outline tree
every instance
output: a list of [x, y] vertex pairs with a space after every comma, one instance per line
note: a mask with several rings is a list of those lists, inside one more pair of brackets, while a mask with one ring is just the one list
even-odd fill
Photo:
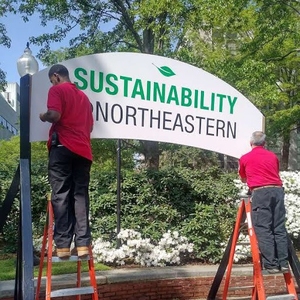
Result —
[[[273, 137], [282, 138], [281, 157], [281, 165], [282, 169], [287, 170], [288, 166], [291, 131], [296, 127], [300, 117], [299, 98], [299, 69], [300, 58], [297, 54], [300, 37], [299, 30], [298, 32], [300, 7], [299, 2], [295, 1], [276, 1], [270, 0], [257, 3], [255, 10], [257, 14], [252, 13], [254, 24], [252, 31], [254, 37], [244, 44], [242, 49], [244, 49], [246, 58], [250, 56], [262, 67], [263, 72], [256, 72], [254, 75], [258, 86], [263, 87], [264, 93], [260, 93], [260, 97], [253, 99], [253, 103], [258, 106], [267, 117], [267, 126], [269, 132]], [[257, 75], [263, 75], [258, 78]]]
[[[10, 48], [11, 44], [11, 40], [10, 39], [7, 35], [7, 32], [5, 27], [3, 23], [1, 21], [0, 23], [0, 47], [6, 47]], [[7, 5], [1, 2], [3, 1], [0, 1], [0, 17], [2, 17], [6, 15], [6, 13], [10, 11], [11, 7], [10, 3], [8, 3]], [[0, 92], [3, 91], [6, 85], [5, 74], [5, 73], [0, 67]]]
[[[30, 41], [42, 47], [38, 57], [45, 63], [52, 63], [57, 59], [68, 59], [79, 55], [112, 51], [132, 51], [156, 54], [178, 59], [202, 68], [211, 73], [216, 75], [235, 87], [248, 97], [266, 116], [268, 134], [275, 139], [279, 136], [283, 139], [283, 167], [287, 164], [290, 131], [299, 115], [297, 98], [298, 90], [296, 69], [299, 61], [295, 51], [299, 43], [298, 25], [299, 5], [297, 0], [278, 1], [274, 0], [256, 1], [244, 0], [240, 1], [232, 0], [227, 1], [223, 0], [210, 1], [202, 0], [130, 0], [122, 1], [118, 0], [102, 1], [83, 0], [77, 1], [58, 0], [54, 2], [49, 0], [39, 1], [1, 0], [2, 7], [8, 6], [10, 11], [21, 14], [26, 21], [33, 13], [40, 14], [43, 27], [50, 22], [55, 22], [54, 32], [46, 33], [38, 37], [31, 37]], [[145, 156], [147, 167], [159, 168], [159, 156], [164, 147], [156, 142], [140, 141], [138, 152]], [[50, 51], [51, 42], [68, 38], [68, 34], [76, 27], [80, 29], [80, 34], [70, 40], [70, 47], [54, 53]], [[109, 29], [104, 28], [104, 24], [109, 24]]]
[[184, 167], [195, 170], [200, 169], [205, 169], [210, 167], [219, 166], [220, 162], [217, 154], [213, 152], [192, 147], [176, 145], [177, 144], [165, 144], [164, 150], [162, 152], [160, 162], [160, 166], [162, 169], [167, 168], [175, 168]]
[[[46, 33], [38, 37], [32, 37], [29, 41], [42, 47], [39, 57], [43, 62], [53, 61], [49, 50], [52, 41], [60, 41], [66, 38], [71, 30], [76, 27], [80, 28], [81, 32], [78, 36], [70, 40], [70, 46], [66, 58], [71, 58], [84, 48], [90, 53], [95, 53], [111, 51], [134, 51], [171, 57], [178, 57], [178, 51], [184, 46], [187, 33], [192, 30], [197, 30], [204, 24], [202, 21], [203, 15], [210, 16], [210, 8], [204, 0], [163, 0], [159, 1], [153, 0], [128, 0], [94, 1], [90, 0], [72, 1], [59, 0], [54, 2], [49, 0], [41, 1], [35, 0], [28, 2], [17, 0], [10, 1], [3, 0], [4, 3], [8, 2], [13, 3], [15, 12], [19, 12], [26, 19], [35, 12], [41, 15], [41, 23], [44, 27], [48, 22], [54, 21], [58, 22], [53, 33]], [[160, 151], [158, 143], [153, 141], [140, 141], [140, 151], [144, 156], [148, 167], [157, 169], [159, 165], [159, 157]], [[234, 8], [233, 2], [228, 5], [228, 1], [220, 0], [215, 2], [212, 6], [217, 17], [223, 16], [219, 9], [225, 6], [229, 11]], [[112, 29], [106, 32], [101, 31], [103, 23], [109, 23]]]
[[[266, 117], [266, 129], [271, 145], [281, 147], [281, 168], [285, 170], [288, 168], [291, 131], [297, 126], [300, 115], [299, 102], [299, 76], [298, 71], [300, 60], [298, 47], [300, 35], [298, 30], [300, 6], [298, 1], [237, 1], [237, 7], [233, 13], [228, 12], [228, 26], [222, 26], [217, 22], [211, 22], [200, 40], [195, 33], [190, 35], [189, 49], [186, 50], [188, 60], [216, 75], [235, 87], [256, 105]], [[239, 12], [235, 17], [234, 12]]]

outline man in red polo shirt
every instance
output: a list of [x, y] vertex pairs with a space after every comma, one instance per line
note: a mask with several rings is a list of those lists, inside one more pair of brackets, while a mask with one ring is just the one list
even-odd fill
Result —
[[69, 73], [66, 67], [57, 63], [49, 69], [48, 75], [52, 86], [48, 91], [47, 112], [39, 114], [41, 121], [52, 123], [49, 133], [48, 147], [49, 153], [48, 175], [52, 191], [52, 195], [51, 202], [53, 207], [55, 224], [54, 233], [54, 239], [56, 246], [57, 256], [61, 258], [68, 258], [70, 255], [70, 246], [74, 235], [74, 240], [77, 250], [78, 256], [82, 257], [88, 255], [88, 248], [91, 242], [91, 236], [89, 222], [89, 196], [88, 192], [92, 159], [90, 136], [93, 126], [93, 120], [91, 104], [87, 96], [72, 83], [70, 82]]
[[252, 220], [255, 232], [256, 233], [264, 267], [270, 273], [284, 272], [289, 272], [288, 263], [288, 249], [287, 234], [285, 226], [285, 217], [284, 192], [279, 174], [279, 162], [277, 156], [272, 152], [264, 149], [266, 136], [262, 131], [256, 131], [251, 135], [250, 143], [252, 150], [240, 158], [239, 163], [239, 173], [241, 181], [247, 184], [252, 194], [251, 198], [252, 206]]

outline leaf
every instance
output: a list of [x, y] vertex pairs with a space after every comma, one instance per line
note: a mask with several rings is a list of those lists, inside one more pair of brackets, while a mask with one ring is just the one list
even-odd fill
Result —
[[170, 77], [176, 75], [171, 68], [170, 68], [166, 66], [158, 67], [155, 65], [154, 65], [160, 72], [163, 75], [167, 77]]

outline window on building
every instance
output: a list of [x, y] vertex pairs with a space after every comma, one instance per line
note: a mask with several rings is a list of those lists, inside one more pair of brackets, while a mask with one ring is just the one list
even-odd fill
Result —
[[4, 119], [1, 115], [0, 117], [0, 125], [5, 128], [7, 127], [7, 123], [6, 119]]
[[8, 121], [7, 124], [7, 128], [11, 133], [12, 131], [12, 127], [10, 123]]
[[7, 129], [7, 130], [15, 135], [17, 135], [18, 131], [14, 126], [9, 123], [6, 119], [1, 116], [0, 117], [0, 130], [1, 128], [3, 129]]

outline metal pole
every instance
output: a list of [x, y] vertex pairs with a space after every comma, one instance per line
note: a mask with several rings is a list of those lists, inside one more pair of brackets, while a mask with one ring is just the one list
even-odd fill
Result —
[[21, 242], [20, 249], [21, 247], [22, 272], [18, 272], [21, 278], [22, 296], [21, 300], [30, 300], [34, 299], [34, 285], [33, 262], [33, 248], [32, 227], [31, 204], [30, 171], [30, 162], [31, 152], [29, 138], [30, 116], [30, 99], [31, 77], [28, 73], [20, 79], [20, 187], [21, 201], [20, 210]]
[[18, 164], [18, 166], [11, 184], [8, 190], [5, 198], [0, 209], [0, 232], [2, 232], [4, 226], [7, 220], [8, 215], [11, 211], [14, 200], [17, 195], [19, 191], [20, 181], [20, 167]]
[[[121, 229], [121, 220], [120, 216], [121, 210], [121, 141], [122, 140], [118, 139], [117, 144], [117, 233], [118, 235]], [[121, 243], [120, 239], [117, 239], [117, 247], [118, 249], [121, 245]]]

